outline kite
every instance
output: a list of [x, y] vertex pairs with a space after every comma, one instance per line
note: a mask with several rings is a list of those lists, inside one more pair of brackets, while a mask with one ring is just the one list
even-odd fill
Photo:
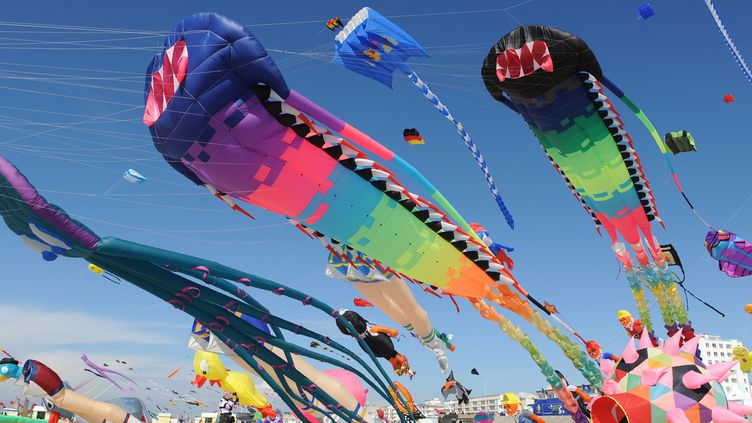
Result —
[[[404, 385], [397, 381], [394, 381], [394, 385], [402, 398], [405, 398], [407, 406], [403, 405], [403, 403], [398, 403], [400, 411], [404, 414], [410, 413], [414, 416], [416, 421], [420, 420], [425, 418], [415, 404], [411, 394]], [[390, 387], [390, 393], [396, 402], [397, 395]]]
[[591, 414], [588, 408], [588, 404], [592, 401], [592, 398], [581, 390], [580, 388], [574, 385], [570, 385], [566, 378], [561, 372], [557, 370], [556, 372], [561, 378], [563, 383], [572, 394], [574, 399], [577, 403], [580, 413], [586, 418], [584, 419], [578, 415], [575, 419], [577, 421], [590, 422]]
[[8, 357], [0, 359], [0, 382], [3, 382], [9, 379], [17, 379], [21, 377], [22, 373], [22, 368], [19, 366], [20, 362], [13, 358]]
[[[605, 78], [595, 55], [583, 40], [572, 34], [548, 26], [520, 26], [501, 38], [490, 50], [482, 66], [482, 77], [490, 95], [517, 113], [527, 122], [554, 167], [561, 175], [574, 196], [593, 220], [599, 232], [603, 227], [611, 240], [613, 250], [624, 269], [643, 324], [652, 331], [652, 323], [643, 286], [647, 286], [657, 299], [665, 326], [670, 336], [681, 327], [689, 329], [691, 325], [676, 283], [650, 225], [651, 221], [661, 222], [657, 211], [653, 194], [632, 141], [612, 103], [606, 96], [603, 87], [607, 87], [629, 107], [649, 130], [672, 174], [675, 184], [697, 216], [701, 218], [682, 191], [667, 148], [653, 126], [641, 110], [611, 81]], [[625, 244], [619, 241], [619, 235], [629, 245], [637, 260], [635, 265]]]
[[640, 17], [645, 20], [655, 15], [655, 11], [650, 3], [646, 3], [642, 5], [638, 9]]
[[[179, 310], [205, 323], [220, 344], [234, 351], [240, 361], [257, 372], [291, 409], [297, 413], [293, 399], [306, 403], [317, 401], [322, 406], [315, 409], [323, 415], [360, 421], [360, 417], [343, 407], [323, 389], [313, 389], [311, 380], [303, 375], [291, 362], [289, 351], [352, 371], [368, 385], [373, 393], [392, 403], [388, 392], [389, 378], [365, 344], [360, 343], [376, 370], [355, 354], [336, 342], [272, 313], [243, 288], [248, 287], [296, 300], [344, 323], [355, 335], [355, 331], [333, 308], [304, 293], [258, 276], [246, 273], [212, 261], [139, 244], [113, 237], [100, 237], [89, 228], [74, 220], [60, 208], [47, 202], [14, 166], [0, 156], [0, 214], [8, 227], [19, 236], [23, 244], [39, 254], [53, 259], [58, 256], [81, 258], [106, 270], [161, 299]], [[352, 358], [362, 370], [286, 341], [283, 331], [322, 342]], [[267, 334], [235, 313], [265, 320], [272, 329]], [[296, 382], [301, 390], [294, 393], [286, 383], [283, 387], [271, 376], [283, 373], [285, 378]], [[285, 352], [279, 357], [265, 345], [276, 347]], [[268, 371], [260, 371], [262, 364], [270, 366]]]
[[[287, 357], [288, 362], [293, 362], [296, 368], [316, 386], [323, 389], [340, 402], [341, 406], [353, 409], [352, 413], [363, 417], [365, 413], [365, 392], [362, 385], [352, 372], [336, 369], [332, 369], [321, 372], [301, 357], [292, 358], [288, 353], [272, 346], [265, 346], [273, 353], [281, 357]], [[243, 368], [252, 373], [259, 374], [239, 358], [237, 354], [223, 343], [206, 327], [199, 322], [194, 321], [189, 342], [189, 347], [197, 351], [194, 367], [198, 376], [195, 381], [200, 386], [208, 377], [211, 385], [213, 379], [215, 383], [223, 383], [230, 379], [230, 385], [234, 386], [232, 371], [227, 373], [227, 377], [221, 381], [223, 367], [219, 361], [217, 354], [226, 355]], [[317, 410], [324, 405], [314, 400], [310, 403], [297, 402], [299, 408], [302, 413], [311, 419], [323, 418]], [[240, 318], [265, 333], [269, 333], [270, 329], [264, 321], [239, 313]], [[270, 374], [279, 383], [285, 385], [290, 382], [274, 375], [275, 367], [261, 365], [261, 370]], [[297, 385], [293, 382], [291, 389], [299, 390], [306, 388]], [[283, 373], [285, 368], [279, 368]], [[198, 352], [202, 353], [199, 358]], [[213, 365], [211, 360], [215, 361]]]
[[442, 115], [452, 122], [483, 173], [489, 188], [508, 225], [514, 229], [514, 221], [501, 196], [484, 158], [462, 124], [454, 117], [448, 109], [430, 89], [426, 83], [408, 66], [407, 60], [412, 57], [429, 57], [423, 47], [405, 31], [397, 25], [371, 8], [364, 7], [350, 19], [341, 32], [336, 35], [334, 62], [350, 70], [361, 74], [392, 88], [393, 72], [402, 71], [418, 89]]
[[736, 101], [735, 97], [733, 95], [729, 94], [725, 94], [723, 97], [724, 102], [728, 104], [728, 103], [732, 103]]
[[[106, 421], [129, 423], [140, 423], [141, 421], [138, 417], [130, 414], [116, 405], [109, 403], [97, 401], [80, 394], [64, 383], [57, 373], [41, 362], [34, 360], [27, 360], [22, 367], [21, 373], [15, 372], [10, 377], [0, 378], [0, 382], [13, 378], [24, 386], [24, 396], [36, 396], [45, 398], [56, 408], [66, 410], [90, 422], [101, 421]], [[18, 367], [19, 361], [12, 365]]]
[[339, 28], [343, 27], [343, 23], [339, 17], [333, 17], [333, 18], [328, 21], [327, 21], [326, 25], [327, 27], [330, 31], [334, 31], [338, 28]]
[[680, 130], [682, 131], [677, 131], [666, 133], [664, 137], [664, 141], [669, 150], [674, 154], [680, 154], [678, 153], [697, 151], [695, 141], [692, 135], [687, 130]]
[[408, 143], [414, 145], [421, 145], [426, 144], [422, 136], [417, 129], [413, 128], [406, 128], [403, 132], [403, 139]]
[[[155, 147], [173, 168], [198, 185], [203, 186], [237, 211], [236, 198], [289, 218], [305, 234], [322, 242], [330, 252], [328, 274], [353, 282], [365, 297], [434, 352], [443, 371], [447, 371], [446, 345], [411, 294], [405, 280], [433, 286], [447, 294], [465, 297], [529, 352], [549, 380], [559, 387], [560, 381], [533, 343], [504, 317], [495, 312], [484, 300], [499, 304], [522, 316], [558, 345], [591, 383], [600, 383], [599, 369], [577, 345], [557, 330], [512, 289], [533, 301], [451, 205], [416, 169], [377, 142], [288, 87], [278, 68], [258, 41], [245, 27], [216, 14], [200, 14], [185, 18], [165, 40], [163, 51], [157, 54], [147, 69], [145, 122], [149, 128]], [[350, 138], [382, 160], [390, 162], [419, 182], [448, 214], [426, 200], [408, 191], [387, 168], [371, 159], [348, 140], [334, 135], [329, 129]]]
[[[639, 338], [642, 334], [645, 328], [641, 320], [637, 319], [633, 319], [632, 315], [629, 311], [625, 310], [618, 310], [617, 315], [619, 322], [630, 337], [635, 339]], [[658, 341], [652, 332], [647, 332], [654, 346], [658, 346]]]
[[269, 417], [276, 418], [276, 414], [266, 397], [256, 389], [255, 385], [251, 377], [247, 373], [231, 371], [227, 370], [219, 357], [216, 353], [196, 350], [194, 358], [193, 365], [196, 376], [192, 383], [200, 388], [208, 380], [212, 387], [215, 383], [225, 391], [237, 393], [239, 401], [239, 405], [252, 407], [258, 410], [264, 418]]
[[545, 423], [545, 420], [535, 414], [530, 410], [526, 409], [517, 395], [512, 392], [507, 392], [502, 395], [502, 404], [507, 416], [512, 416], [515, 420], [520, 422], [541, 423]]
[[682, 332], [680, 328], [662, 347], [654, 347], [645, 330], [636, 348], [633, 339], [630, 339], [619, 361], [601, 360], [601, 368], [606, 375], [599, 395], [595, 396], [591, 404], [593, 422], [687, 423], [734, 422], [747, 421], [741, 416], [752, 414], [752, 407], [729, 401], [721, 384], [730, 374], [730, 370], [737, 365], [736, 361], [721, 362], [711, 365], [704, 364], [695, 354], [700, 337], [695, 337], [681, 346]]
[[458, 405], [465, 404], [465, 405], [469, 404], [469, 396], [472, 390], [466, 388], [459, 382], [455, 379], [451, 371], [449, 375], [446, 379], [444, 384], [441, 389], [441, 392], [445, 400], [447, 399], [449, 395], [454, 395], [458, 401]]
[[[747, 80], [752, 83], [752, 72], [742, 56], [741, 53], [731, 38], [715, 8], [713, 0], [705, 0], [705, 3], [715, 22], [717, 28], [723, 37], [733, 56]], [[723, 97], [725, 101], [726, 97], [730, 97], [731, 101], [726, 101], [728, 103], [734, 101], [733, 96], [727, 95]]]
[[709, 254], [713, 259], [717, 260], [719, 269], [729, 277], [736, 278], [752, 275], [752, 243], [739, 237], [734, 233], [723, 230], [712, 230], [707, 233], [705, 240], [705, 245]]
[[373, 307], [373, 304], [362, 298], [354, 298], [353, 300], [353, 304], [357, 307]]
[[142, 175], [138, 172], [133, 169], [128, 169], [128, 170], [124, 172], [123, 177], [126, 181], [131, 183], [138, 184], [145, 182], [147, 179]]
[[[338, 311], [356, 330], [359, 336], [371, 349], [376, 357], [387, 359], [392, 366], [396, 374], [400, 376], [408, 374], [411, 378], [416, 374], [410, 367], [407, 357], [397, 352], [391, 339], [398, 337], [398, 331], [395, 329], [390, 329], [385, 327], [372, 324], [354, 311], [342, 309]], [[349, 334], [347, 328], [338, 323], [338, 327], [343, 334]]]
[[752, 303], [749, 303], [744, 306], [744, 311], [749, 314], [752, 315]]
[[121, 390], [125, 390], [112, 378], [108, 374], [116, 375], [132, 383], [133, 385], [138, 386], [134, 380], [117, 371], [104, 368], [109, 366], [105, 363], [104, 367], [100, 366], [93, 362], [85, 355], [85, 354], [81, 356], [82, 361], [88, 366], [90, 371], [94, 374], [108, 380], [116, 387]]
[[739, 362], [740, 368], [743, 372], [748, 373], [752, 370], [752, 353], [745, 346], [739, 345], [734, 347], [732, 351], [732, 355], [733, 359]]
[[179, 367], [169, 374], [166, 378], [169, 379], [176, 375], [180, 370], [181, 370], [182, 366], [179, 366]]

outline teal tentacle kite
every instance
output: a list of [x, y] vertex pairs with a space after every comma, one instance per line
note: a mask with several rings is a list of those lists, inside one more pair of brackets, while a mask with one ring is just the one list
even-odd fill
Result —
[[[398, 392], [368, 346], [357, 337], [357, 331], [335, 309], [315, 298], [287, 286], [204, 259], [144, 245], [113, 237], [100, 237], [89, 228], [73, 219], [59, 207], [46, 201], [20, 171], [0, 156], [0, 215], [11, 230], [18, 235], [23, 244], [40, 254], [48, 262], [62, 256], [83, 259], [139, 287], [198, 320], [248, 364], [273, 389], [299, 418], [305, 418], [293, 401], [306, 404], [320, 403], [323, 407], [311, 407], [330, 418], [346, 421], [363, 421], [355, 411], [346, 409], [330, 395], [295, 368], [290, 354], [296, 354], [342, 368], [353, 373], [371, 387], [373, 391], [399, 410], [398, 406], [388, 391]], [[330, 316], [346, 327], [368, 354], [372, 365], [339, 343], [276, 315], [251, 296], [245, 288], [252, 288], [297, 300]], [[331, 357], [288, 342], [283, 331], [318, 341], [354, 360], [361, 369]], [[271, 327], [271, 332], [264, 331], [249, 321], [248, 317]], [[265, 371], [262, 362], [273, 369], [281, 385]], [[277, 356], [266, 345], [276, 347], [285, 352], [284, 357]], [[288, 383], [286, 379], [295, 382], [297, 393]], [[406, 416], [400, 413], [400, 419], [406, 422]]]

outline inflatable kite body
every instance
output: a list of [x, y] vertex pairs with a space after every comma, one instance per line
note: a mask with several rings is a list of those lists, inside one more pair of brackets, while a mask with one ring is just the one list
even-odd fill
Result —
[[[317, 403], [314, 410], [324, 416], [361, 421], [360, 415], [353, 412], [357, 405], [352, 395], [341, 396], [339, 391], [330, 391], [315, 383], [298, 369], [299, 362], [292, 359], [291, 353], [346, 369], [368, 384], [374, 393], [391, 402], [388, 377], [366, 345], [359, 340], [376, 370], [351, 351], [334, 341], [274, 314], [246, 292], [242, 287], [250, 287], [296, 300], [342, 322], [354, 335], [358, 334], [335, 309], [304, 293], [255, 275], [245, 273], [206, 259], [184, 255], [112, 237], [100, 237], [87, 227], [72, 219], [60, 208], [47, 202], [14, 166], [0, 156], [0, 214], [7, 225], [25, 245], [49, 260], [61, 256], [81, 258], [152, 294], [203, 323], [215, 337], [215, 342], [232, 352], [245, 367], [256, 372], [294, 412], [297, 404]], [[326, 343], [329, 347], [349, 356], [359, 368], [288, 342], [284, 332]], [[286, 380], [294, 382], [300, 389], [292, 390]], [[263, 327], [244, 316], [264, 321]]]
[[275, 413], [266, 397], [256, 389], [252, 378], [246, 373], [227, 370], [219, 357], [216, 353], [208, 352], [197, 350], [194, 355], [193, 365], [196, 376], [193, 383], [199, 387], [209, 380], [211, 387], [215, 384], [219, 386], [225, 391], [230, 391], [238, 394], [239, 405], [252, 407], [261, 412], [264, 418], [269, 417], [276, 417]]
[[724, 230], [712, 230], [707, 233], [705, 244], [709, 254], [713, 258], [718, 261], [719, 269], [727, 275], [733, 278], [742, 277], [752, 275], [752, 243], [741, 238], [735, 234]]
[[[392, 152], [287, 86], [283, 77], [258, 40], [242, 26], [216, 14], [200, 14], [184, 19], [166, 39], [163, 52], [156, 56], [147, 70], [145, 122], [149, 127], [155, 147], [176, 170], [197, 184], [204, 186], [238, 210], [233, 197], [287, 217], [305, 233], [322, 241], [330, 252], [330, 273], [362, 285], [385, 283], [404, 285], [403, 277], [430, 285], [446, 293], [465, 297], [476, 303], [484, 298], [520, 314], [559, 346], [593, 384], [601, 380], [587, 355], [530, 307], [510, 286], [527, 295], [453, 207], [420, 173]], [[353, 142], [369, 149], [375, 156], [406, 172], [435, 198], [448, 215], [436, 206], [408, 191], [390, 171], [356, 147]], [[436, 330], [428, 326], [428, 333], [418, 333], [422, 342], [435, 351], [441, 365], [444, 348]], [[367, 298], [412, 333], [414, 322], [400, 323], [399, 313], [416, 313], [407, 306], [395, 312], [375, 295]], [[553, 383], [559, 382], [531, 342], [525, 345]], [[407, 287], [387, 299], [394, 303], [413, 298]], [[526, 338], [506, 320], [502, 327], [517, 340]], [[353, 141], [332, 134], [332, 130]]]
[[[487, 89], [492, 96], [516, 112], [526, 121], [543, 148], [546, 155], [599, 229], [603, 227], [611, 239], [613, 248], [626, 271], [643, 322], [650, 329], [652, 323], [642, 289], [643, 284], [648, 285], [658, 299], [664, 323], [670, 331], [676, 331], [676, 321], [683, 325], [689, 321], [660, 247], [652, 232], [651, 221], [660, 222], [653, 195], [630, 136], [626, 131], [619, 115], [603, 90], [604, 84], [625, 102], [629, 101], [616, 86], [606, 79], [594, 54], [582, 39], [559, 29], [543, 26], [522, 26], [505, 35], [491, 49], [483, 64], [482, 75]], [[634, 266], [629, 253], [619, 239], [625, 240], [638, 260]], [[650, 124], [651, 134], [664, 152], [663, 142]], [[645, 122], [644, 114], [630, 102], [630, 108]], [[647, 249], [643, 244], [643, 236], [647, 243]]]
[[[210, 330], [199, 322], [194, 321], [188, 344], [189, 348], [196, 350], [194, 361], [194, 369], [197, 374], [194, 383], [200, 386], [208, 380], [210, 384], [218, 384], [225, 390], [234, 390], [245, 386], [245, 394], [249, 400], [261, 406], [253, 406], [266, 416], [275, 413], [264, 397], [256, 391], [248, 374], [225, 370], [218, 355], [224, 355], [231, 359], [238, 365], [249, 372], [259, 375], [258, 371], [251, 368]], [[281, 358], [286, 358], [319, 389], [334, 393], [340, 401], [341, 406], [349, 407], [351, 412], [361, 418], [365, 416], [365, 401], [366, 393], [356, 375], [341, 369], [332, 369], [321, 372], [301, 357], [294, 357], [273, 346], [265, 346], [273, 353]], [[313, 423], [325, 418], [319, 410], [326, 406], [313, 398], [309, 403], [295, 401], [299, 411], [306, 417], [306, 421]], [[270, 375], [274, 381], [295, 391], [306, 390], [306, 387], [298, 385], [295, 380], [285, 378], [275, 371], [276, 367], [261, 363], [260, 370]], [[241, 318], [263, 332], [269, 334], [271, 333], [269, 326], [261, 320], [241, 314]], [[244, 391], [237, 391], [242, 404]]]
[[721, 362], [707, 366], [694, 353], [700, 338], [696, 338], [680, 347], [682, 334], [680, 329], [663, 347], [653, 347], [646, 331], [636, 347], [631, 338], [619, 361], [601, 360], [601, 367], [606, 375], [601, 394], [593, 399], [591, 410], [594, 423], [655, 423], [662, 422], [675, 423], [746, 422], [742, 416], [752, 413], [752, 407], [728, 401], [721, 384], [730, 374], [729, 370], [736, 365], [737, 361]]
[[[408, 192], [388, 170], [373, 161], [347, 141], [312, 122], [302, 111], [320, 115], [323, 110], [288, 87], [279, 71], [258, 40], [241, 26], [218, 15], [202, 14], [185, 19], [165, 41], [165, 51], [154, 59], [148, 70], [146, 111], [144, 117], [157, 149], [171, 165], [197, 184], [213, 187], [218, 193], [242, 200], [289, 218], [303, 226], [349, 246], [392, 269], [455, 294], [483, 298], [505, 270], [484, 255], [483, 249], [429, 204]], [[332, 129], [349, 132], [346, 123], [331, 122]]]
[[472, 390], [464, 387], [461, 383], [454, 378], [453, 372], [452, 371], [446, 379], [444, 384], [441, 389], [441, 392], [445, 400], [447, 399], [449, 395], [454, 395], [457, 400], [459, 405], [463, 404], [468, 405], [470, 400], [469, 396]]
[[18, 361], [12, 358], [7, 358], [0, 359], [0, 382], [3, 382], [9, 379], [19, 379], [22, 375], [22, 367], [20, 366]]
[[[21, 373], [15, 372], [11, 375], [0, 378], [0, 382], [11, 379], [18, 380], [24, 387], [24, 396], [37, 396], [45, 398], [54, 406], [51, 414], [59, 416], [61, 410], [66, 410], [90, 422], [103, 421], [130, 423], [141, 423], [140, 416], [132, 415], [116, 405], [91, 399], [77, 392], [65, 384], [57, 373], [44, 364], [36, 360], [28, 360], [23, 364]], [[3, 359], [0, 369], [5, 368], [18, 367], [19, 362], [12, 359]], [[51, 416], [50, 421], [54, 421]]]
[[[396, 329], [391, 329], [371, 324], [355, 311], [347, 310], [340, 310], [340, 314], [351, 323], [358, 333], [360, 338], [364, 340], [369, 346], [376, 357], [387, 359], [392, 365], [394, 371], [399, 376], [407, 374], [412, 378], [416, 373], [410, 368], [407, 357], [397, 352], [391, 338], [396, 338], [399, 333]], [[338, 329], [345, 334], [349, 334], [347, 328], [342, 325], [338, 325]]]

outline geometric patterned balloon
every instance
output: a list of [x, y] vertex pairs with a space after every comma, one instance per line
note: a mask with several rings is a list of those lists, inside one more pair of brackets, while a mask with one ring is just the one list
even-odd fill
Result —
[[752, 413], [752, 408], [728, 401], [720, 382], [729, 377], [729, 370], [736, 365], [736, 361], [723, 362], [707, 367], [695, 354], [700, 336], [693, 338], [680, 347], [681, 331], [669, 339], [663, 347], [653, 347], [645, 330], [637, 348], [631, 339], [618, 362], [601, 359], [601, 368], [606, 375], [602, 389], [603, 395], [597, 397], [592, 404], [593, 421], [597, 423], [656, 423], [660, 422], [679, 423], [725, 423], [746, 422], [742, 415]]

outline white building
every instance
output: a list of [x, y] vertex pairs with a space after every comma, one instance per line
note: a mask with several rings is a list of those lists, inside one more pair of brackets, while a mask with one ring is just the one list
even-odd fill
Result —
[[[703, 362], [707, 365], [710, 365], [731, 360], [733, 355], [732, 352], [734, 347], [742, 345], [740, 341], [733, 339], [723, 339], [719, 336], [709, 335], [701, 335], [699, 345]], [[731, 375], [721, 384], [729, 400], [741, 401], [748, 405], [752, 403], [752, 396], [748, 376], [740, 370], [739, 366], [735, 366], [731, 371]]]
[[502, 400], [502, 394], [497, 395], [483, 396], [480, 397], [470, 398], [468, 404], [458, 404], [457, 400], [451, 401], [444, 402], [444, 410], [448, 413], [467, 414], [475, 414], [479, 412], [498, 413], [503, 409]]

